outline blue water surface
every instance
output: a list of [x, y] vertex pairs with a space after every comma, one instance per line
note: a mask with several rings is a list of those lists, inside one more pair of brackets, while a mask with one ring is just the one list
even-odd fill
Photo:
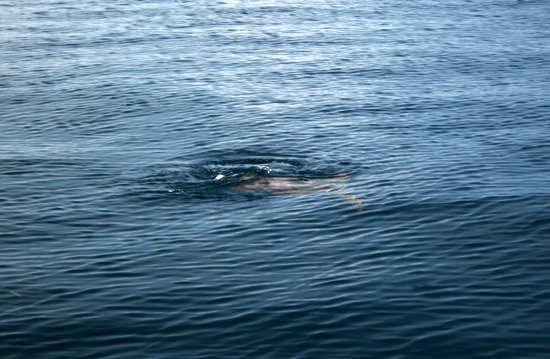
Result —
[[[0, 0], [0, 352], [5, 359], [52, 358], [282, 358], [395, 358], [549, 358], [550, 341], [550, 2], [542, 0], [417, 1], [347, 0], [233, 0], [217, 1], [150, 0], [144, 1]], [[274, 191], [272, 187], [260, 188], [263, 180], [279, 186], [300, 186], [300, 190]]]

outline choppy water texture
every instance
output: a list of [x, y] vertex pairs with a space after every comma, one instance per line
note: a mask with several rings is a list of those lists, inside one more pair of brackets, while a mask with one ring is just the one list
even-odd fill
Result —
[[[550, 347], [550, 2], [541, 0], [359, 1], [196, 1], [152, 0], [148, 1], [0, 0], [0, 351], [2, 358], [398, 358], [548, 358]], [[283, 193], [247, 183], [272, 178], [305, 182], [308, 190]], [[336, 190], [317, 183], [340, 177]]]

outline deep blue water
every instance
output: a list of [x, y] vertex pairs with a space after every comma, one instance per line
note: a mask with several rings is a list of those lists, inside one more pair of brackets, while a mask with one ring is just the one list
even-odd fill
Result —
[[[550, 1], [481, 0], [210, 1], [0, 0], [0, 351], [2, 358], [297, 358], [515, 358], [548, 358], [550, 352]], [[328, 179], [331, 189], [287, 194], [233, 188], [258, 179], [272, 179], [285, 176], [307, 184]]]

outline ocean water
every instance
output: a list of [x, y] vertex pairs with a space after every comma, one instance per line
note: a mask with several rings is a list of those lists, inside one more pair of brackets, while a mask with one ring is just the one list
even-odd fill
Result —
[[549, 358], [550, 349], [550, 2], [541, 0], [418, 1], [380, 0], [246, 1], [106, 0], [0, 0], [0, 351], [2, 358], [155, 358], [347, 358]]

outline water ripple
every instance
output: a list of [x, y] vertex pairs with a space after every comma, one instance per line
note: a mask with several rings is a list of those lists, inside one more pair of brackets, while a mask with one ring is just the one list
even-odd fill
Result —
[[[169, 0], [112, 2], [36, 1], [0, 2], [0, 117], [0, 271], [0, 350], [5, 358], [330, 358], [547, 358], [549, 312], [548, 265], [550, 225], [548, 178], [549, 40], [548, 1], [415, 2], [303, 1], [210, 2]], [[276, 192], [261, 179], [295, 187]]]

